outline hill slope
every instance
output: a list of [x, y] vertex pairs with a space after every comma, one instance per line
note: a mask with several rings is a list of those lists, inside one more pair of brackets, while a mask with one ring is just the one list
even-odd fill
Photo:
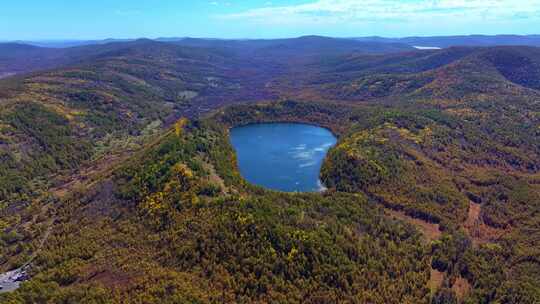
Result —
[[3, 160], [1, 167], [3, 181], [9, 185], [0, 191], [0, 199], [6, 198], [7, 193], [20, 192], [30, 178], [75, 169], [84, 161], [89, 160], [121, 144], [126, 136], [138, 136], [158, 131], [161, 125], [173, 123], [179, 115], [193, 116], [234, 100], [265, 97], [265, 92], [255, 90], [251, 87], [261, 81], [248, 69], [241, 69], [246, 63], [218, 51], [198, 49], [142, 40], [136, 42], [106, 46], [98, 52], [93, 52], [92, 59], [69, 67], [17, 78], [7, 79], [1, 82], [0, 101], [2, 105], [0, 112], [0, 149]]
[[[210, 122], [200, 122], [166, 134], [156, 143], [105, 178], [84, 189], [85, 194], [70, 196], [53, 211], [56, 221], [55, 228], [44, 249], [37, 257], [33, 269], [34, 279], [3, 299], [7, 301], [31, 301], [37, 298], [55, 302], [70, 301], [101, 301], [143, 303], [198, 301], [203, 302], [225, 302], [282, 301], [293, 302], [361, 299], [379, 303], [399, 303], [405, 300], [425, 303], [428, 260], [420, 255], [420, 237], [411, 227], [385, 218], [376, 206], [368, 203], [364, 197], [351, 195], [285, 194], [267, 192], [244, 184], [234, 166], [234, 157], [223, 128]], [[394, 287], [391, 293], [383, 292], [391, 283]], [[221, 183], [216, 183], [213, 174], [223, 178]], [[382, 234], [388, 235], [384, 240], [375, 236]]]
[[375, 56], [358, 55], [334, 58], [315, 67], [313, 72], [305, 75], [298, 89], [300, 93], [308, 93], [301, 90], [313, 90], [317, 92], [310, 95], [320, 95], [327, 99], [348, 100], [393, 99], [397, 100], [426, 98], [432, 100], [443, 99], [447, 102], [458, 99], [472, 100], [472, 96], [482, 94], [490, 95], [495, 99], [510, 98], [518, 96], [522, 99], [534, 99], [537, 94], [538, 64], [539, 48], [523, 47], [496, 47], [494, 48], [452, 48], [434, 51], [426, 51], [395, 55]]

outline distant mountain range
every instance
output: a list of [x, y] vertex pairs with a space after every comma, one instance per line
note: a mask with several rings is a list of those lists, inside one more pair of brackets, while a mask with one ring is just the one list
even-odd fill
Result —
[[423, 46], [444, 48], [454, 46], [498, 46], [511, 45], [534, 46], [540, 46], [540, 35], [497, 35], [493, 36], [485, 35], [471, 35], [467, 36], [444, 36], [422, 37], [389, 38], [379, 37], [365, 37], [355, 38], [356, 40], [363, 41], [371, 41], [393, 43], [401, 43], [413, 46]]
[[[162, 38], [154, 40], [147, 39], [129, 40], [118, 40], [110, 39], [99, 41], [73, 42], [49, 44], [57, 47], [45, 47], [43, 43], [36, 45], [31, 42], [20, 42], [0, 43], [0, 75], [10, 75], [58, 67], [77, 63], [83, 61], [91, 61], [104, 54], [128, 47], [138, 45], [142, 42], [152, 42], [156, 46], [164, 44], [190, 48], [204, 48], [218, 50], [224, 54], [263, 58], [271, 58], [275, 61], [279, 61], [295, 59], [302, 59], [313, 56], [330, 56], [350, 53], [379, 54], [395, 53], [415, 50], [411, 46], [399, 43], [368, 41], [359, 41], [352, 39], [343, 39], [315, 36], [299, 37], [301, 38], [268, 40], [231, 40], [180, 38]], [[69, 47], [58, 47], [61, 45], [72, 45]]]
[[[423, 46], [443, 48], [453, 46], [487, 46], [510, 45], [540, 46], [540, 35], [462, 35], [458, 36], [431, 36], [419, 37], [415, 36], [398, 38], [391, 38], [376, 36], [341, 38], [343, 39], [367, 42], [394, 43], [400, 43], [412, 46]], [[41, 47], [56, 48], [65, 48], [88, 45], [99, 44], [104, 44], [114, 42], [128, 42], [138, 40], [136, 39], [118, 39], [111, 38], [99, 40], [29, 40], [7, 41], [12, 43], [27, 44]], [[195, 40], [217, 43], [231, 42], [240, 43], [258, 43], [263, 44], [278, 41], [294, 40], [296, 38], [282, 39], [225, 39], [203, 38], [175, 37], [162, 37], [151, 40], [162, 42], [176, 42], [187, 41], [191, 43]], [[304, 36], [307, 37], [316, 37], [314, 36]]]
[[225, 55], [235, 55], [263, 60], [270, 58], [274, 63], [288, 61], [310, 61], [312, 57], [329, 57], [355, 53], [360, 54], [386, 54], [410, 52], [417, 50], [427, 51], [440, 48], [459, 47], [524, 46], [540, 46], [540, 35], [530, 35], [526, 36], [512, 35], [484, 36], [478, 34], [469, 36], [410, 37], [402, 38], [367, 37], [351, 38], [337, 38], [318, 36], [305, 36], [296, 38], [280, 39], [238, 39], [234, 40], [220, 39], [176, 37], [151, 39], [57, 40], [43, 41], [20, 41], [0, 43], [0, 78], [18, 74], [68, 65], [83, 61], [91, 60], [95, 57], [108, 52], [123, 48], [141, 41], [148, 41], [172, 44], [184, 47], [207, 48], [218, 50]]

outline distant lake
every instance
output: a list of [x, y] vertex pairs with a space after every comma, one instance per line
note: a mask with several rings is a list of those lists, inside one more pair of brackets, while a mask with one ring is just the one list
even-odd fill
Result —
[[287, 192], [312, 192], [324, 190], [319, 178], [322, 163], [329, 149], [336, 144], [337, 139], [329, 130], [311, 125], [290, 123], [271, 123], [267, 124], [254, 124], [231, 129], [231, 141], [237, 153], [240, 172], [245, 179], [253, 184], [276, 190]]

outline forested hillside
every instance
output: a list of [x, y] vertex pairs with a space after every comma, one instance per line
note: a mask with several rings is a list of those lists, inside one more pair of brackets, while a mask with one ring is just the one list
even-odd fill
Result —
[[[256, 50], [199, 41], [167, 43], [147, 40], [81, 47], [95, 49], [74, 62], [45, 71], [5, 78], [0, 84], [0, 273], [28, 264], [29, 280], [13, 293], [0, 294], [1, 303], [249, 303], [253, 302], [306, 303], [537, 303], [540, 299], [540, 134], [539, 49], [530, 47], [457, 48], [399, 53], [365, 54], [338, 41], [322, 39], [326, 45], [306, 44], [311, 56], [288, 56], [305, 50], [290, 39], [276, 46], [258, 46]], [[322, 166], [321, 179], [329, 189], [322, 193], [278, 193], [248, 184], [239, 173], [228, 131], [232, 127], [259, 122], [302, 122], [328, 127], [339, 139]]]
[[140, 153], [105, 180], [100, 181], [86, 193], [73, 195], [55, 212], [57, 228], [35, 262], [35, 279], [4, 299], [10, 301], [106, 301], [129, 299], [135, 303], [163, 302], [174, 303], [187, 301], [204, 302], [250, 302], [254, 301], [317, 302], [355, 300], [380, 303], [425, 302], [429, 291], [426, 286], [429, 275], [427, 258], [423, 253], [419, 234], [411, 227], [385, 218], [379, 208], [361, 195], [335, 194], [288, 194], [272, 193], [246, 185], [241, 179], [234, 166], [234, 156], [222, 128], [210, 122], [202, 122], [164, 135], [158, 144]]
[[220, 51], [193, 49], [149, 41], [138, 41], [117, 46], [85, 63], [22, 77], [6, 79], [1, 83], [0, 136], [2, 163], [0, 167], [4, 187], [0, 190], [0, 199], [6, 199], [8, 194], [27, 192], [31, 179], [77, 168], [83, 163], [104, 154], [110, 150], [126, 144], [126, 137], [140, 138], [156, 132], [163, 126], [168, 126], [181, 116], [192, 117], [235, 99], [258, 98], [253, 96], [266, 96], [264, 92], [254, 92], [251, 86], [259, 81], [252, 78], [242, 82], [252, 72], [231, 69], [242, 65], [236, 59]]

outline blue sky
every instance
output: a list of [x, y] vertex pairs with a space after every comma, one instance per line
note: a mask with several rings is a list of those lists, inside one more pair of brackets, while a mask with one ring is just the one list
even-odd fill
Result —
[[289, 37], [312, 34], [344, 37], [377, 35], [386, 37], [471, 34], [540, 34], [540, 0], [323, 0], [127, 0], [7, 0], [0, 4], [0, 40], [31, 39], [35, 40], [56, 39], [84, 39], [158, 37], [268, 38]]

